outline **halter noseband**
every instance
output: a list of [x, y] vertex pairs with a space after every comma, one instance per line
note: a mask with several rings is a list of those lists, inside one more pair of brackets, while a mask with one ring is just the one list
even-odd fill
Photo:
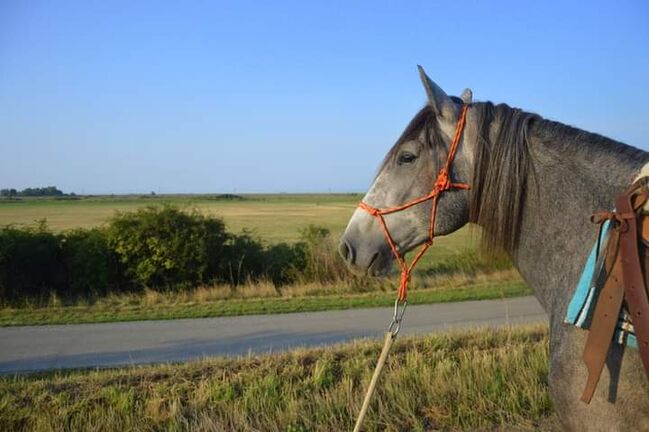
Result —
[[[401, 205], [381, 209], [373, 207], [361, 200], [358, 207], [367, 212], [378, 220], [386, 240], [401, 269], [401, 276], [397, 302], [405, 302], [407, 295], [407, 290], [412, 270], [423, 255], [433, 243], [438, 199], [442, 192], [453, 189], [469, 189], [470, 185], [463, 183], [453, 183], [449, 175], [455, 156], [458, 144], [463, 132], [469, 104], [464, 104], [462, 110], [449, 151], [445, 165], [440, 170], [436, 180], [430, 193]], [[386, 224], [384, 216], [393, 213], [399, 212], [429, 200], [432, 202], [428, 231], [428, 239], [422, 246], [409, 266], [406, 261], [404, 256], [400, 254]]]

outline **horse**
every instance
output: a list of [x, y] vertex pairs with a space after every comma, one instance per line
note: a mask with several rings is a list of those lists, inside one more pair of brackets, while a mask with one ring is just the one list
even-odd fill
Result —
[[[433, 232], [435, 236], [445, 236], [472, 222], [481, 228], [482, 245], [487, 251], [498, 250], [507, 253], [549, 317], [549, 390], [558, 419], [565, 429], [582, 431], [649, 430], [649, 384], [637, 350], [612, 343], [598, 388], [590, 404], [579, 401], [588, 374], [581, 358], [587, 332], [564, 324], [567, 307], [598, 231], [588, 219], [593, 212], [611, 209], [618, 194], [624, 191], [641, 172], [649, 173], [649, 153], [600, 135], [575, 128], [505, 104], [472, 101], [472, 92], [467, 88], [460, 97], [447, 95], [420, 67], [419, 71], [428, 102], [412, 119], [385, 158], [363, 201], [374, 208], [394, 207], [430, 193], [433, 181], [446, 160], [449, 147], [464, 106], [468, 105], [464, 128], [450, 172], [451, 181], [470, 185], [470, 189], [451, 189], [439, 195]], [[390, 272], [394, 257], [378, 221], [359, 207], [353, 214], [340, 240], [339, 251], [351, 270], [374, 276], [385, 276]], [[428, 227], [432, 203], [427, 201], [400, 212], [385, 215], [385, 221], [397, 252], [402, 255], [429, 241]]]

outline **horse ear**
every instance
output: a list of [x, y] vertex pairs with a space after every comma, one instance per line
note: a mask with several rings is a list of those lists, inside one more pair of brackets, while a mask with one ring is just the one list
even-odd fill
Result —
[[419, 75], [427, 95], [429, 104], [435, 113], [440, 116], [447, 118], [454, 118], [456, 111], [455, 105], [449, 96], [436, 84], [429, 78], [422, 67], [418, 64]]
[[467, 88], [466, 87], [460, 96], [460, 97], [465, 104], [471, 104], [472, 102], [473, 95], [471, 89]]

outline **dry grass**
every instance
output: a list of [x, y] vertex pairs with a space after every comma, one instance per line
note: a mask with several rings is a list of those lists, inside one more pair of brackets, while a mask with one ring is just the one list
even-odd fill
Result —
[[[254, 356], [236, 359], [214, 359], [177, 365], [145, 366], [111, 370], [66, 372], [23, 377], [0, 378], [0, 430], [48, 431], [52, 430], [137, 431], [161, 430], [232, 431], [329, 431], [350, 430], [380, 349], [379, 342], [363, 341], [324, 349], [301, 350], [279, 355]], [[389, 359], [366, 423], [368, 431], [439, 430], [536, 430], [547, 423], [552, 410], [547, 388], [548, 337], [546, 327], [535, 326], [410, 338], [398, 340]]]

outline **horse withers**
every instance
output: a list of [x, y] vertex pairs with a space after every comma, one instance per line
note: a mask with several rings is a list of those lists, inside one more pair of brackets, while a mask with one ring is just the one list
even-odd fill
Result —
[[[611, 207], [615, 199], [643, 169], [649, 171], [649, 153], [598, 135], [581, 130], [503, 104], [471, 103], [450, 175], [453, 182], [470, 184], [471, 188], [448, 191], [439, 197], [433, 235], [438, 236], [450, 234], [470, 222], [480, 225], [484, 247], [501, 249], [510, 255], [515, 266], [534, 292], [550, 318], [550, 389], [555, 409], [565, 429], [582, 431], [649, 430], [649, 384], [636, 351], [617, 344], [611, 347], [599, 385], [590, 404], [579, 401], [586, 379], [582, 354], [587, 333], [563, 323], [567, 307], [597, 233], [589, 221], [590, 214]], [[466, 90], [460, 98], [449, 96], [419, 69], [429, 102], [415, 116], [387, 155], [363, 202], [375, 208], [393, 207], [428, 194], [440, 168], [444, 164], [463, 104], [470, 103], [471, 92]], [[388, 274], [392, 266], [393, 254], [376, 219], [362, 209], [356, 209], [341, 239], [340, 251], [349, 266], [356, 271], [377, 276]], [[384, 217], [398, 253], [403, 254], [428, 241], [431, 204], [427, 202]]]

